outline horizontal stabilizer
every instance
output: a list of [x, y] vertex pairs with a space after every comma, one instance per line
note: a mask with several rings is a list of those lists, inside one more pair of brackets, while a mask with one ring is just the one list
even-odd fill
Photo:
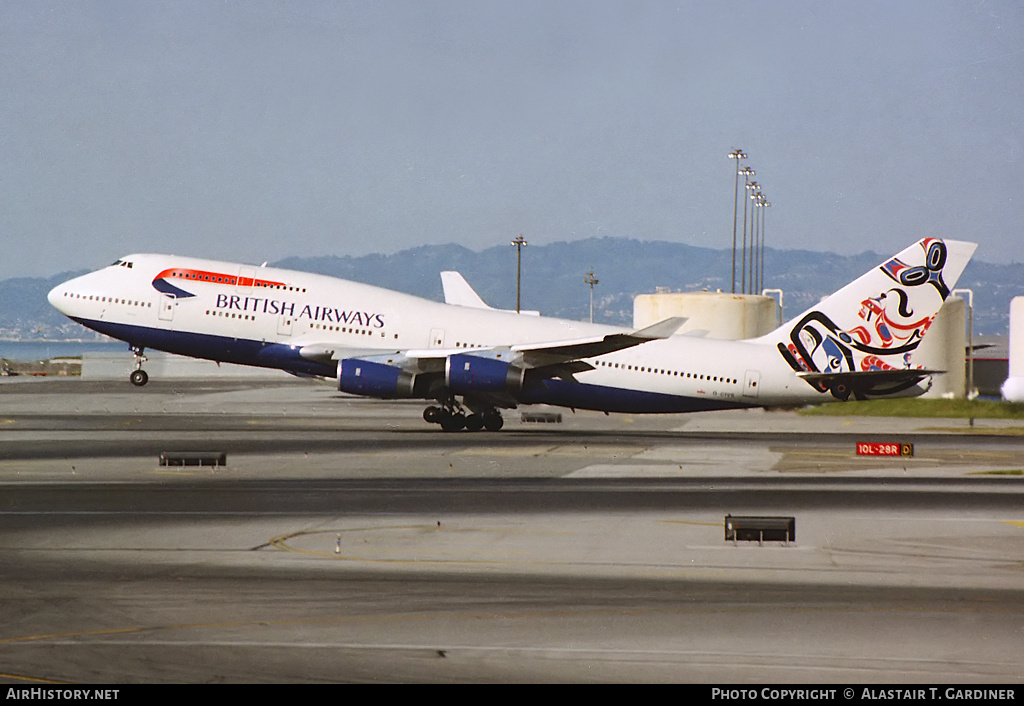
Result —
[[851, 371], [841, 372], [796, 372], [797, 376], [824, 391], [830, 391], [835, 397], [845, 400], [852, 395], [855, 399], [862, 400], [878, 395], [892, 395], [909, 389], [926, 378], [939, 374], [944, 374], [945, 371], [921, 369], [892, 369], [886, 370]]

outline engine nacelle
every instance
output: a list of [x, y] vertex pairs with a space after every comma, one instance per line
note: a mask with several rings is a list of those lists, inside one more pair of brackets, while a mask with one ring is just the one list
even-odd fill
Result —
[[454, 354], [446, 360], [445, 378], [447, 387], [458, 395], [476, 392], [509, 392], [513, 394], [519, 393], [523, 387], [524, 370], [506, 361], [477, 355], [465, 354]]
[[361, 359], [343, 359], [338, 365], [338, 387], [339, 391], [366, 396], [391, 399], [412, 397], [415, 375], [395, 366]]

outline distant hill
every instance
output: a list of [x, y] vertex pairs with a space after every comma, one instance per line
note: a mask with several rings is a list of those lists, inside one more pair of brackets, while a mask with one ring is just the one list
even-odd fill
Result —
[[[731, 290], [731, 250], [716, 250], [682, 244], [609, 237], [525, 247], [522, 252], [522, 308], [539, 310], [542, 314], [580, 320], [589, 316], [589, 288], [582, 278], [592, 267], [599, 282], [595, 287], [595, 321], [626, 325], [632, 323], [633, 297], [665, 286], [673, 291]], [[389, 255], [354, 257], [292, 257], [274, 264], [374, 284], [433, 299], [443, 299], [439, 273], [443, 270], [459, 270], [487, 303], [498, 308], [515, 308], [515, 248], [501, 245], [477, 252], [458, 245], [420, 247]], [[850, 257], [806, 250], [765, 250], [765, 285], [784, 290], [785, 317], [793, 317], [882, 261], [890, 254], [867, 252]], [[957, 287], [973, 289], [975, 309], [974, 328], [977, 335], [1006, 335], [1010, 299], [1024, 294], [1024, 264], [996, 265], [972, 260]]]
[[[667, 286], [671, 291], [730, 290], [731, 250], [718, 250], [674, 243], [608, 237], [525, 247], [522, 252], [522, 308], [539, 310], [544, 315], [584, 320], [589, 314], [589, 288], [582, 278], [592, 267], [599, 282], [595, 288], [595, 321], [626, 325], [631, 324], [633, 296]], [[372, 284], [437, 300], [443, 299], [439, 273], [443, 270], [459, 270], [487, 303], [498, 308], [515, 308], [515, 249], [509, 245], [493, 247], [478, 252], [458, 245], [422, 246], [390, 255], [294, 257], [275, 262], [275, 266], [320, 273]], [[766, 286], [784, 290], [785, 316], [791, 318], [887, 257], [870, 251], [853, 257], [806, 251], [767, 249], [765, 255]], [[22, 339], [82, 337], [83, 329], [50, 308], [45, 295], [55, 285], [81, 272], [65, 272], [49, 278], [16, 278], [0, 281], [0, 337]], [[972, 260], [958, 286], [974, 290], [975, 334], [1006, 335], [1010, 298], [1024, 294], [1024, 264], [997, 265]]]
[[46, 297], [53, 287], [68, 279], [84, 274], [84, 270], [60, 273], [48, 278], [12, 278], [0, 281], [0, 338], [23, 340], [78, 338], [83, 336], [92, 337], [81, 326], [65, 317], [51, 307]]

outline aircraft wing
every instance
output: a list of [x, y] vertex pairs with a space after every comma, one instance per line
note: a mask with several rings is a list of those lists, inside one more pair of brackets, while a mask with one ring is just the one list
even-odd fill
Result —
[[628, 333], [618, 333], [601, 336], [557, 341], [511, 345], [513, 346], [476, 349], [419, 349], [405, 351], [405, 357], [419, 359], [444, 359], [457, 354], [471, 355], [515, 361], [526, 368], [534, 368], [580, 360], [636, 346], [654, 340], [668, 338], [686, 321], [684, 317], [672, 317], [648, 327]]
[[608, 334], [602, 337], [536, 344], [524, 344], [510, 347], [512, 351], [521, 355], [526, 368], [547, 366], [601, 355], [629, 348], [654, 340], [667, 338], [676, 332], [686, 319], [682, 317], [671, 317], [646, 328], [627, 333]]
[[[299, 347], [299, 355], [304, 358], [324, 362], [355, 358], [391, 365], [412, 372], [443, 371], [446, 359], [453, 355], [473, 355], [513, 362], [527, 369], [566, 364], [624, 349], [671, 336], [687, 319], [680, 317], [672, 317], [648, 327], [627, 333], [615, 333], [596, 337], [478, 349], [454, 348], [396, 350], [383, 352], [379, 349], [358, 349], [345, 347], [339, 344], [310, 342]], [[581, 363], [570, 366], [577, 372], [591, 368], [589, 364]]]

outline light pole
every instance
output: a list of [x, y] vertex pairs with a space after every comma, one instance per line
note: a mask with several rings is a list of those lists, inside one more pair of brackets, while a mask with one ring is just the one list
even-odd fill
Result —
[[757, 243], [759, 228], [759, 215], [760, 211], [759, 204], [760, 191], [752, 191], [749, 195], [751, 202], [751, 218], [752, 222], [750, 244], [750, 257], [748, 265], [748, 272], [749, 292], [745, 292], [753, 295], [756, 291], [756, 263], [758, 258]]
[[516, 312], [520, 314], [521, 273], [521, 254], [522, 248], [528, 244], [523, 237], [521, 233], [510, 243], [517, 248], [517, 269], [516, 292]]
[[599, 280], [594, 276], [593, 268], [585, 276], [584, 281], [590, 286], [590, 323], [593, 323], [593, 295], [594, 285], [598, 284]]
[[760, 276], [761, 244], [760, 236], [763, 225], [763, 207], [765, 200], [762, 192], [757, 192], [756, 194], [752, 194], [753, 204], [755, 211], [753, 236], [752, 239], [751, 293], [755, 294], [759, 293], [761, 282]]
[[757, 192], [752, 192], [747, 195], [750, 200], [751, 214], [750, 254], [748, 265], [748, 286], [749, 290], [744, 293], [753, 293], [755, 285], [754, 278], [754, 268], [753, 264], [756, 258], [756, 235], [758, 227], [757, 220], [758, 209], [757, 208]]
[[761, 230], [760, 257], [760, 264], [759, 289], [764, 287], [765, 281], [764, 259], [765, 255], [765, 219], [766, 213], [764, 209], [771, 207], [771, 203], [767, 201], [762, 192], [761, 199], [761, 208], [762, 208], [760, 220]]
[[[742, 293], [747, 294], [747, 270], [748, 266], [747, 255], [747, 199], [744, 199], [744, 225], [742, 249], [742, 268], [741, 272], [742, 286]], [[760, 187], [756, 182], [751, 182], [747, 181], [745, 176], [745, 187], [748, 197]], [[743, 173], [753, 177], [755, 173], [753, 169], [746, 167]]]
[[737, 148], [732, 152], [727, 155], [727, 158], [736, 160], [736, 170], [734, 188], [734, 215], [732, 245], [732, 281], [731, 292], [735, 294], [736, 274], [736, 256], [737, 234], [737, 225], [738, 181], [740, 173], [740, 160], [748, 157], [742, 150]]

